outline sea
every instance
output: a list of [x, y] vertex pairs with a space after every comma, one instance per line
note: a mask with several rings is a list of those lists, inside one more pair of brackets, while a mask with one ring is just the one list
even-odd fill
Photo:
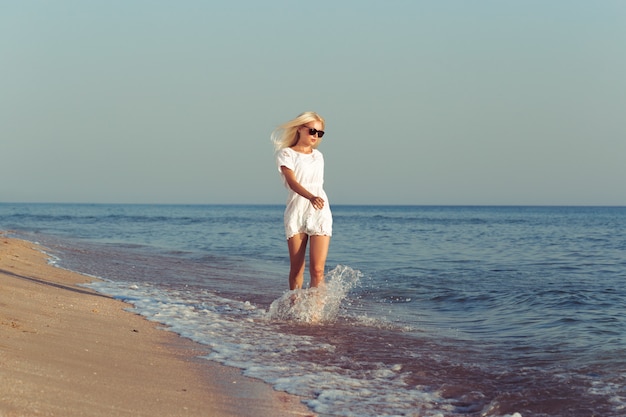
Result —
[[298, 395], [319, 416], [387, 416], [600, 417], [626, 416], [626, 207], [402, 206], [333, 206], [334, 228], [326, 269], [326, 287], [288, 292], [289, 261], [283, 228], [283, 205], [196, 205], [18, 204], [1, 203], [0, 229], [15, 237], [39, 243], [54, 265], [102, 279], [87, 286], [130, 304], [129, 310], [207, 348], [202, 358], [240, 369], [243, 374], [260, 379], [278, 390]]

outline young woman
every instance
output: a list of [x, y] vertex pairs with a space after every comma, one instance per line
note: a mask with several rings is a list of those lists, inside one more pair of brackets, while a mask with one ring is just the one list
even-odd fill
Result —
[[281, 125], [270, 135], [276, 149], [276, 162], [288, 192], [287, 204], [284, 214], [284, 223], [290, 259], [289, 290], [302, 289], [307, 245], [309, 243], [309, 270], [311, 279], [310, 287], [318, 287], [324, 283], [325, 265], [332, 232], [332, 216], [327, 196], [323, 188], [324, 162], [323, 155], [317, 149], [324, 133], [325, 122], [321, 116], [313, 112], [304, 112], [294, 119]]

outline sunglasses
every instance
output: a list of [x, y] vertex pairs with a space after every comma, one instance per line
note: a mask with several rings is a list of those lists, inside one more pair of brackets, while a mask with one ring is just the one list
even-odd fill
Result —
[[318, 139], [319, 138], [322, 138], [325, 132], [322, 130], [318, 130], [314, 128], [310, 128], [306, 126], [303, 126], [303, 127], [308, 129], [309, 135], [314, 136], [317, 134]]

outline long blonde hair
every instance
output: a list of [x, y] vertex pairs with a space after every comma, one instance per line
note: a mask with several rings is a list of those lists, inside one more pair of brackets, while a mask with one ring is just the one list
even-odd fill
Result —
[[[271, 140], [273, 143], [276, 151], [288, 147], [294, 146], [299, 141], [299, 128], [307, 123], [314, 121], [318, 121], [322, 123], [322, 129], [324, 129], [325, 121], [320, 115], [312, 111], [308, 111], [300, 114], [295, 118], [277, 127], [271, 134]], [[317, 141], [314, 147], [315, 149], [321, 141]]]

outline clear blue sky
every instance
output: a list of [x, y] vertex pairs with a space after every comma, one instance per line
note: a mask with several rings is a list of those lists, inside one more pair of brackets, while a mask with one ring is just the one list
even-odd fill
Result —
[[284, 203], [286, 194], [275, 167], [269, 135], [274, 127], [306, 110], [319, 111], [327, 120], [327, 134], [320, 148], [326, 158], [326, 188], [333, 204], [467, 204], [626, 205], [626, 0], [484, 1], [412, 0], [232, 1], [59, 1], [3, 1], [0, 7], [0, 202], [194, 203]]

